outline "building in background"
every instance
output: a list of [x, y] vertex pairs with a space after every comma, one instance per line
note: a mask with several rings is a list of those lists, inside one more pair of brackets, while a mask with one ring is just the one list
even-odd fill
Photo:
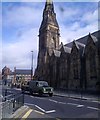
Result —
[[16, 69], [15, 67], [14, 72], [14, 80], [13, 85], [14, 83], [17, 87], [21, 87], [21, 85], [26, 83], [31, 80], [31, 70], [29, 69]]
[[2, 79], [9, 79], [9, 75], [11, 72], [10, 67], [9, 69], [6, 65], [2, 70]]
[[9, 69], [6, 65], [2, 70], [2, 80], [6, 83], [3, 83], [9, 86], [14, 85], [15, 85], [19, 87], [22, 85], [20, 84], [24, 84], [26, 82], [31, 80], [31, 70], [27, 69], [16, 69], [16, 68], [15, 66], [13, 73], [10, 69], [10, 67]]
[[11, 86], [12, 84], [12, 82], [14, 78], [13, 72], [11, 71], [9, 67], [5, 66], [2, 70], [2, 79], [4, 84], [8, 86]]

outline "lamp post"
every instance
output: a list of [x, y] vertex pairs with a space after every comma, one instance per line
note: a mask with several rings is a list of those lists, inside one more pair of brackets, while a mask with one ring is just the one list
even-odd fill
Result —
[[31, 67], [31, 81], [33, 78], [33, 51], [31, 51], [32, 55]]

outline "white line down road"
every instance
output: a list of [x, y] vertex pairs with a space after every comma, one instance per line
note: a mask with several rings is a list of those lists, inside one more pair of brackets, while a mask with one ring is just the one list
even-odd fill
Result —
[[36, 105], [34, 106], [36, 107], [43, 112], [45, 112], [45, 110], [40, 107]]
[[57, 110], [54, 110], [46, 111], [40, 107], [36, 105], [34, 106], [36, 107], [40, 110], [45, 113], [52, 113], [56, 111]]
[[34, 106], [40, 110], [45, 113], [52, 113], [57, 111], [55, 110], [51, 110], [47, 111], [37, 105], [33, 104], [25, 103], [25, 105], [29, 105]]
[[57, 112], [55, 110], [51, 110], [49, 111], [45, 111], [45, 113], [50, 113]]
[[79, 105], [76, 107], [83, 107], [85, 105]]
[[96, 110], [100, 110], [99, 108], [92, 107], [88, 106], [87, 108]]

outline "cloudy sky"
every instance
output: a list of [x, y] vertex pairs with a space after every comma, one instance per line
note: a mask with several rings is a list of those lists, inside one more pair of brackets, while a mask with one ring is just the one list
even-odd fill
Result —
[[[42, 19], [42, 15], [45, 4], [44, 2], [28, 2], [25, 0], [19, 0], [19, 2], [15, 2], [11, 0], [11, 2], [7, 2], [7, 0], [3, 0], [2, 5], [2, 21], [0, 19], [0, 25], [2, 22], [2, 51], [0, 54], [0, 56], [2, 52], [2, 66], [1, 67], [7, 66], [12, 69], [16, 66], [16, 68], [29, 69], [31, 68], [31, 58], [32, 54], [31, 52], [33, 49], [34, 63], [34, 69], [35, 69], [37, 61], [38, 47], [38, 39], [39, 29]], [[78, 2], [80, 1], [74, 2], [66, 2], [61, 2], [54, 2], [54, 6], [57, 17], [58, 25], [59, 23], [61, 37], [60, 38], [60, 42], [62, 42], [65, 44], [73, 40], [81, 37], [88, 34], [89, 32], [93, 32], [98, 30], [98, 2], [91, 2], [88, 0], [88, 2]], [[98, 0], [93, 0], [96, 1]]]

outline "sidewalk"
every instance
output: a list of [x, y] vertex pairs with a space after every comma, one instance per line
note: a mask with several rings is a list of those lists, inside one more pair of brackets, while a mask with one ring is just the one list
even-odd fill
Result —
[[54, 93], [55, 96], [68, 97], [69, 98], [80, 99], [85, 100], [96, 101], [100, 103], [100, 96], [93, 95], [87, 94], [83, 94], [77, 93], [79, 94], [69, 92], [65, 92], [64, 90], [64, 92], [55, 90]]
[[21, 118], [23, 114], [25, 114], [30, 108], [27, 106], [25, 105], [23, 106], [14, 112], [14, 114], [12, 114], [10, 118]]

